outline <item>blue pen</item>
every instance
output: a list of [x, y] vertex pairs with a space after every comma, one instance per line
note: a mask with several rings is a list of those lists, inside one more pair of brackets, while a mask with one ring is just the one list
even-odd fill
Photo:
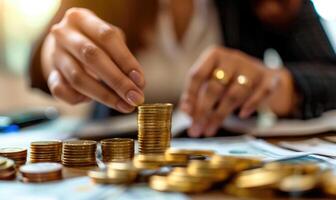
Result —
[[0, 126], [0, 133], [4, 134], [18, 132], [20, 128], [17, 125], [13, 124], [14, 125]]

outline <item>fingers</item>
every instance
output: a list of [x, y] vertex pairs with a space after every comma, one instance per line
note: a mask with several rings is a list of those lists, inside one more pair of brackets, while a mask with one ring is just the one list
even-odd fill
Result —
[[195, 112], [193, 116], [193, 124], [190, 129], [189, 132], [190, 136], [195, 137], [199, 137], [205, 127], [204, 126], [207, 121], [208, 116], [212, 111], [213, 110], [215, 105], [218, 101], [221, 96], [222, 93], [224, 88], [217, 80], [211, 79], [208, 82], [201, 87], [198, 97], [196, 101], [195, 110]]
[[205, 131], [204, 135], [209, 137], [215, 135], [218, 129], [223, 122], [224, 119], [244, 102], [247, 97], [249, 94], [251, 89], [246, 86], [241, 85], [236, 81], [232, 83], [232, 84], [222, 98], [217, 108], [210, 117], [208, 121], [208, 124]]
[[99, 18], [91, 12], [80, 9], [70, 9], [67, 13], [68, 19], [74, 21], [79, 29], [89, 37], [92, 41], [100, 46], [110, 57], [126, 76], [127, 76], [137, 85], [141, 88], [143, 88], [145, 84], [144, 76], [143, 71], [140, 65], [136, 59], [125, 44], [122, 32], [120, 29], [105, 22]]
[[48, 86], [53, 96], [66, 102], [72, 105], [82, 102], [87, 100], [87, 97], [77, 92], [69, 86], [61, 75], [57, 70], [52, 70], [54, 71], [51, 71], [49, 76], [48, 79]]
[[253, 94], [249, 97], [243, 105], [240, 111], [239, 116], [242, 118], [246, 118], [250, 116], [262, 103], [266, 101], [269, 96], [273, 93], [279, 84], [280, 79], [278, 75], [267, 74], [260, 83]]
[[134, 107], [129, 105], [123, 100], [114, 92], [105, 87], [104, 85], [96, 80], [80, 67], [75, 59], [59, 48], [54, 54], [55, 60], [55, 65], [57, 69], [61, 72], [63, 76], [72, 88], [73, 88], [80, 93], [93, 99], [99, 102], [109, 106], [119, 111], [124, 113], [128, 113], [134, 110]]
[[144, 102], [144, 96], [142, 91], [123, 73], [109, 57], [104, 51], [97, 46], [89, 39], [83, 35], [73, 29], [65, 28], [53, 27], [53, 34], [55, 34], [56, 41], [68, 52], [73, 56], [85, 66], [96, 72], [100, 79], [105, 83], [126, 102], [133, 106], [136, 106]]
[[211, 48], [201, 55], [201, 56], [197, 61], [193, 67], [191, 68], [189, 76], [187, 78], [185, 86], [184, 93], [182, 94], [181, 103], [181, 109], [190, 115], [194, 112], [194, 108], [199, 90], [204, 81], [208, 79], [212, 72], [214, 67], [216, 66], [217, 56], [218, 53], [219, 55], [219, 50], [216, 48]]

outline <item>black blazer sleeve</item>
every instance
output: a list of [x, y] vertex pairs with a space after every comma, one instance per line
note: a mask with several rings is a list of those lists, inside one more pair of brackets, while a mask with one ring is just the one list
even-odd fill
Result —
[[290, 71], [292, 73], [297, 90], [301, 97], [300, 106], [298, 110], [299, 117], [306, 119], [319, 116], [324, 112], [336, 108], [336, 58], [334, 50], [322, 26], [311, 2], [306, 0], [305, 2], [298, 19], [292, 30], [288, 35], [285, 42], [285, 48], [282, 49], [282, 53], [286, 59], [284, 59], [285, 65]]

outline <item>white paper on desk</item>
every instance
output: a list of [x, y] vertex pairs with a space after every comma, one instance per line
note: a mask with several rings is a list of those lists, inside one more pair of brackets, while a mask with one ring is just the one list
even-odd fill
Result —
[[322, 140], [318, 138], [314, 138], [310, 139], [297, 141], [283, 141], [278, 144], [281, 146], [290, 149], [303, 152], [308, 152], [320, 155], [328, 156], [336, 158], [336, 144]]

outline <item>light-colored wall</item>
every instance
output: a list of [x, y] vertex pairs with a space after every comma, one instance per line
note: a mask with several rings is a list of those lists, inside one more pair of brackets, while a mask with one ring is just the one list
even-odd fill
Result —
[[4, 71], [0, 71], [0, 113], [2, 112], [16, 110], [20, 110], [28, 108], [46, 106], [56, 106], [60, 110], [62, 114], [71, 116], [82, 117], [87, 117], [90, 109], [90, 104], [84, 104], [76, 106], [72, 106], [54, 99], [47, 95], [37, 90], [32, 90], [28, 85], [24, 77], [22, 76], [13, 75], [12, 73], [8, 73]]

